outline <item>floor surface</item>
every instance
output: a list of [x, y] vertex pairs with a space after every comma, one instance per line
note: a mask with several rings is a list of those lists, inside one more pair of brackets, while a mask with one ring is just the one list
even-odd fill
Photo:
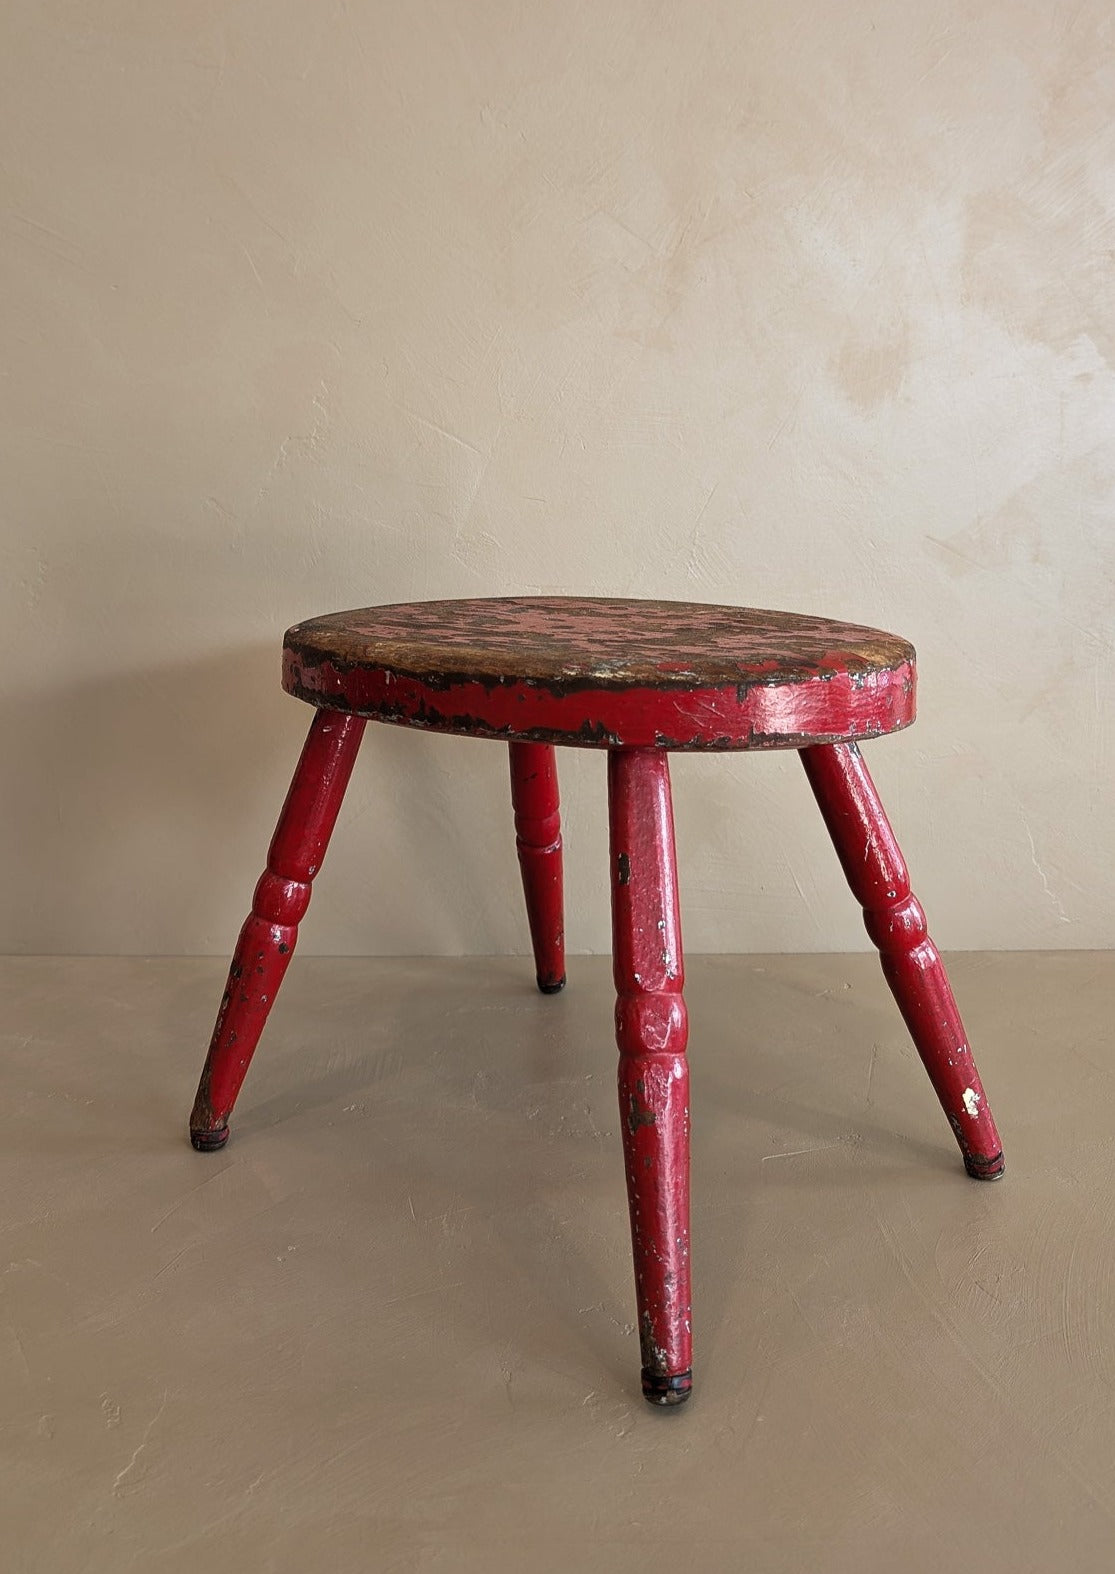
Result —
[[574, 958], [564, 995], [539, 997], [525, 961], [295, 961], [242, 1097], [228, 1149], [206, 1157], [189, 1149], [184, 1126], [225, 971], [219, 961], [18, 959], [0, 963], [0, 1079], [7, 1116], [0, 1226], [0, 1566], [10, 1574], [125, 1574], [125, 1570], [393, 1572], [714, 1570], [930, 1574], [949, 1568], [1106, 1573], [1115, 1566], [1115, 1151], [1113, 1113], [1115, 954], [959, 955], [952, 975], [1006, 1146], [1008, 1174], [998, 1185], [970, 1181], [872, 956], [697, 958], [688, 960], [693, 1078], [696, 1395], [686, 1408], [660, 1412], [642, 1403], [615, 1098], [609, 961]]

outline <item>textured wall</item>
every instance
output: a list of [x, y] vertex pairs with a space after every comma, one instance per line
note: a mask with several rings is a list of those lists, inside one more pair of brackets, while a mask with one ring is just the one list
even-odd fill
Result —
[[[915, 730], [869, 750], [940, 942], [953, 947], [1101, 946], [1115, 941], [1115, 797], [1111, 785], [1115, 552], [1115, 35], [1108, 0], [679, 1], [459, 0], [174, 0], [6, 1], [0, 17], [1, 440], [4, 949], [225, 952], [240, 921], [309, 712], [277, 690], [279, 636], [289, 622], [324, 610], [410, 597], [546, 590], [739, 600], [876, 623], [912, 637], [922, 658], [922, 717]], [[306, 949], [360, 953], [523, 948], [502, 748], [373, 729], [303, 938]], [[675, 773], [688, 949], [842, 949], [866, 943], [794, 758], [679, 759]], [[564, 756], [571, 943], [577, 949], [608, 944], [602, 756]]]

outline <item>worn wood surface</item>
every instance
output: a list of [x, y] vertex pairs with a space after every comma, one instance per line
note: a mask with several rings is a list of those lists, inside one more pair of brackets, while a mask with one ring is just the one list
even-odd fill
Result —
[[585, 746], [714, 749], [794, 747], [890, 733], [911, 723], [915, 713], [915, 656], [909, 642], [871, 628], [782, 612], [692, 603], [613, 599], [525, 597], [404, 604], [334, 614], [297, 625], [286, 634], [283, 683], [289, 692], [309, 702], [391, 722], [451, 733]]

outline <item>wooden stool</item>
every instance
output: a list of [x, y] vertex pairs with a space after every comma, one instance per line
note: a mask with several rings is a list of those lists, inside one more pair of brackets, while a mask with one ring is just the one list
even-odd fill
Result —
[[796, 748], [888, 980], [973, 1178], [991, 1181], [1004, 1173], [1001, 1144], [942, 963], [909, 882], [905, 863], [858, 748], [858, 741], [902, 729], [915, 717], [915, 656], [908, 642], [872, 629], [786, 613], [674, 602], [530, 597], [405, 604], [340, 613], [297, 625], [285, 636], [283, 687], [317, 708], [234, 956], [191, 1118], [191, 1141], [201, 1151], [219, 1150], [229, 1138], [228, 1119], [292, 952], [368, 719], [509, 743], [512, 805], [539, 987], [553, 993], [565, 984], [561, 844], [555, 744], [607, 749], [620, 1110], [634, 1253], [644, 1396], [654, 1404], [677, 1405], [691, 1392], [687, 1027], [668, 751]]

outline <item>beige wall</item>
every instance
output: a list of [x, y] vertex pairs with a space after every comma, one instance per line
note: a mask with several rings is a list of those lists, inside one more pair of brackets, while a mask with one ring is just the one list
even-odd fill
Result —
[[[1115, 40], [1109, 0], [691, 1], [466, 0], [5, 2], [0, 17], [1, 385], [4, 888], [3, 949], [225, 952], [240, 920], [308, 713], [277, 690], [279, 636], [297, 618], [336, 608], [411, 597], [546, 590], [721, 599], [828, 613], [905, 632], [921, 652], [922, 720], [869, 750], [941, 943], [956, 947], [1105, 946], [1115, 939], [1112, 760], [1115, 426]], [[372, 729], [303, 940], [307, 950], [361, 952], [521, 950], [524, 941], [500, 747]], [[793, 757], [679, 759], [675, 773], [688, 949], [845, 949], [866, 943]], [[608, 944], [602, 758], [564, 755], [571, 945]]]

